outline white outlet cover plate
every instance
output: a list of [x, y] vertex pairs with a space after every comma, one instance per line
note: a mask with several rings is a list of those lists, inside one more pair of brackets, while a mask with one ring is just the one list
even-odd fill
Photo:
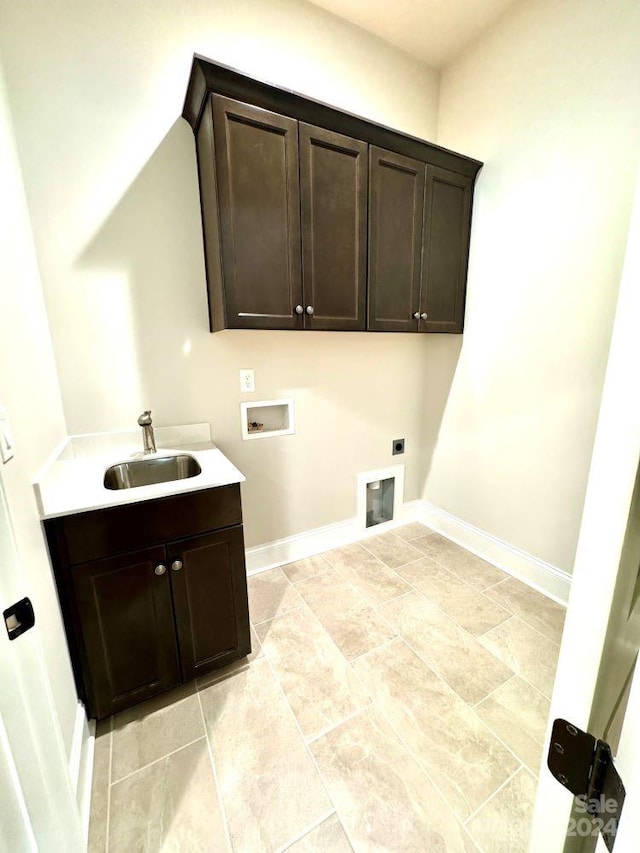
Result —
[[253, 369], [240, 369], [240, 390], [247, 393], [255, 391], [255, 375]]
[[4, 406], [0, 406], [0, 454], [3, 463], [7, 463], [14, 455], [14, 451], [13, 440], [10, 427], [8, 411]]

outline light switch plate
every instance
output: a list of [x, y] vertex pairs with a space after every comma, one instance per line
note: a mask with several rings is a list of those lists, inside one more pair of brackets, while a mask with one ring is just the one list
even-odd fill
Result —
[[0, 455], [2, 462], [6, 464], [14, 455], [14, 450], [13, 441], [9, 421], [8, 411], [4, 406], [0, 406]]
[[247, 393], [255, 391], [255, 375], [253, 369], [240, 369], [240, 390]]

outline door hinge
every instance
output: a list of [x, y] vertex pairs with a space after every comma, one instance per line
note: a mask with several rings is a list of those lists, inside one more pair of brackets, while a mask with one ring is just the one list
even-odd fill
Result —
[[35, 617], [33, 607], [29, 598], [25, 598], [3, 611], [3, 617], [9, 640], [14, 640], [34, 626], [35, 622]]
[[625, 790], [621, 779], [614, 765], [610, 746], [605, 742], [561, 719], [555, 719], [553, 726], [547, 764], [552, 775], [577, 798], [576, 810], [584, 812], [584, 827], [580, 827], [580, 818], [572, 819], [568, 832], [575, 835], [591, 835], [599, 831], [609, 851], [612, 852], [625, 797]]

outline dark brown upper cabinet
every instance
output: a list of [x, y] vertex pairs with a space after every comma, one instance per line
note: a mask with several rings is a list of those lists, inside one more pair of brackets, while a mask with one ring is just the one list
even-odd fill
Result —
[[468, 257], [472, 188], [472, 179], [444, 169], [428, 166], [425, 205], [421, 297], [420, 302], [421, 330], [429, 332], [461, 333], [463, 329]]
[[234, 328], [395, 331], [460, 333], [463, 327], [473, 188], [481, 162], [273, 85], [256, 80], [201, 56], [194, 56], [183, 112], [196, 137], [211, 330]]
[[318, 330], [365, 330], [366, 324], [367, 171], [367, 143], [320, 128], [301, 123], [299, 127], [300, 176], [302, 223], [303, 290], [304, 295], [305, 327]]
[[371, 146], [370, 153], [369, 233], [369, 270], [368, 329], [376, 331], [417, 331], [419, 326], [420, 308], [421, 261], [425, 180], [426, 167], [423, 162]]
[[[223, 292], [219, 301], [224, 306], [225, 324], [227, 328], [298, 328], [301, 324], [295, 308], [302, 300], [300, 246], [300, 219], [297, 122], [287, 117], [223, 97], [215, 95], [211, 98], [214, 156], [218, 193]], [[214, 204], [203, 210], [205, 221], [205, 238], [218, 227], [217, 223], [207, 224], [207, 216], [215, 216]]]

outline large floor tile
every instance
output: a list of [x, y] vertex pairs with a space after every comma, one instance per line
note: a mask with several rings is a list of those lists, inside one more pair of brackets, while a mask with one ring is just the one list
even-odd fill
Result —
[[368, 709], [312, 743], [312, 750], [335, 805], [337, 812], [356, 851], [446, 851], [450, 853], [475, 849], [465, 832], [419, 766], [407, 751], [385, 719], [373, 709]]
[[273, 618], [277, 615], [298, 607], [302, 603], [297, 591], [280, 568], [270, 570], [254, 575], [248, 578], [249, 613], [251, 621], [254, 625]]
[[334, 814], [328, 818], [287, 849], [287, 853], [352, 853], [352, 849], [338, 817]]
[[476, 707], [477, 714], [529, 768], [534, 774], [538, 773], [544, 746], [546, 727], [550, 703], [548, 699], [516, 675]]
[[548, 697], [552, 694], [559, 651], [559, 646], [514, 616], [488, 632], [479, 640], [485, 647], [499, 658], [517, 674], [521, 676]]
[[485, 853], [526, 853], [529, 849], [529, 838], [536, 793], [536, 780], [525, 769], [521, 769], [468, 823], [468, 829]]
[[454, 620], [472, 634], [479, 636], [510, 618], [511, 613], [487, 597], [479, 590], [471, 586], [430, 558], [424, 556], [422, 559], [397, 569], [401, 576], [434, 602]]
[[384, 534], [365, 539], [360, 543], [363, 547], [391, 568], [396, 568], [412, 561], [420, 558], [422, 552], [415, 548], [408, 542], [397, 536], [392, 531]]
[[182, 853], [188, 851], [218, 853], [229, 850], [206, 739], [206, 737], [177, 751], [115, 784], [111, 791], [109, 853]]
[[337, 572], [333, 570], [303, 581], [296, 585], [301, 595], [316, 615], [334, 642], [345, 656], [349, 660], [382, 644], [398, 635], [369, 604], [362, 594], [351, 585]]
[[379, 609], [380, 613], [430, 666], [468, 703], [473, 704], [480, 701], [513, 675], [512, 671], [487, 650], [473, 637], [454, 622], [438, 607], [422, 594], [415, 591], [390, 602]]
[[278, 617], [259, 626], [258, 631], [265, 655], [270, 662], [282, 686], [305, 737], [311, 738], [330, 728], [370, 703], [370, 696], [325, 630], [309, 608], [305, 606]]
[[390, 600], [411, 589], [400, 576], [366, 549], [357, 544], [350, 545], [328, 552], [325, 556], [329, 563], [350, 583], [359, 590], [369, 603], [375, 606]]
[[167, 754], [203, 736], [205, 732], [194, 683], [192, 682], [120, 713], [113, 718], [113, 738], [112, 783]]
[[321, 554], [287, 564], [281, 567], [283, 572], [288, 579], [293, 583], [321, 573], [328, 570], [330, 566]]
[[554, 601], [514, 578], [510, 578], [486, 591], [487, 595], [502, 606], [508, 609], [522, 620], [543, 634], [553, 642], [559, 645], [561, 641], [565, 615], [565, 609]]
[[508, 577], [505, 573], [448, 539], [438, 534], [411, 541], [413, 545], [454, 573], [467, 583], [482, 591]]
[[518, 763], [475, 714], [402, 640], [398, 639], [358, 659], [353, 665], [373, 697], [377, 708], [381, 711], [407, 745], [459, 818], [465, 820], [517, 770]]
[[266, 659], [260, 659], [246, 670], [199, 692], [213, 751], [217, 775], [234, 850], [240, 853], [257, 853], [276, 850], [332, 811], [331, 804], [286, 700]]
[[415, 539], [424, 537], [433, 534], [432, 530], [419, 522], [412, 522], [399, 528], [394, 529], [393, 533], [406, 541], [410, 542]]
[[106, 853], [107, 834], [108, 806], [110, 781], [111, 748], [111, 721], [109, 720], [105, 723], [98, 723], [95, 742], [91, 797], [90, 820], [88, 844], [88, 853]]

